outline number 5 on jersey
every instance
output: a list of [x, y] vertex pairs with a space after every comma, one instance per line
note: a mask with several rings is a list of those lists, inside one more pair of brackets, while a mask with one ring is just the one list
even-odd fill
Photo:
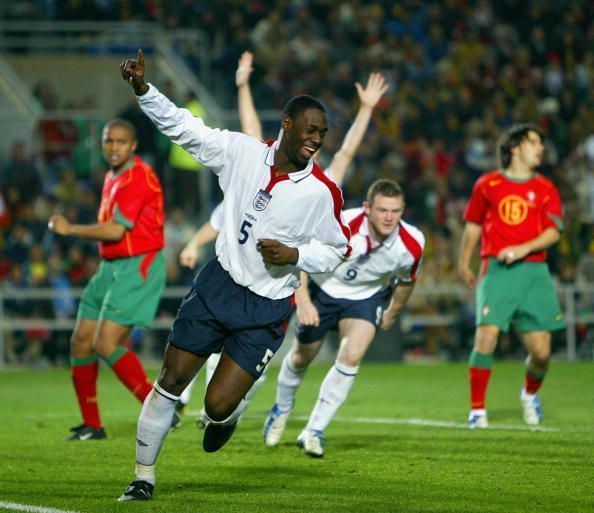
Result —
[[252, 227], [253, 225], [249, 221], [245, 220], [244, 220], [240, 229], [240, 237], [238, 238], [238, 242], [243, 245], [248, 240], [249, 236], [247, 229]]

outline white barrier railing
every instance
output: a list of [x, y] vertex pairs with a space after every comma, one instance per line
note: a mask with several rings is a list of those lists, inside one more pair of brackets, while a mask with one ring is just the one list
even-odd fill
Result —
[[[74, 328], [75, 319], [38, 318], [34, 319], [18, 318], [11, 318], [6, 311], [4, 302], [12, 300], [50, 300], [64, 296], [64, 292], [57, 292], [50, 288], [30, 288], [16, 289], [2, 288], [0, 292], [0, 368], [5, 367], [5, 333], [34, 329], [40, 329], [54, 331], [69, 331]], [[565, 332], [566, 354], [567, 360], [574, 361], [577, 356], [577, 348], [576, 325], [581, 324], [594, 324], [594, 311], [583, 306], [594, 304], [594, 287], [586, 285], [562, 285], [557, 288], [563, 308], [567, 327]], [[404, 332], [413, 326], [422, 327], [439, 326], [450, 327], [461, 322], [460, 313], [444, 310], [429, 314], [416, 310], [412, 304], [401, 316], [401, 324]], [[460, 285], [446, 284], [431, 286], [418, 286], [415, 292], [415, 298], [423, 297], [429, 301], [442, 298], [453, 298], [457, 305], [473, 302], [473, 294]], [[188, 287], [169, 287], [164, 290], [163, 299], [181, 299], [188, 291]], [[172, 322], [171, 318], [157, 318], [153, 324], [151, 329], [169, 329]], [[68, 293], [70, 298], [77, 299], [81, 296], [83, 288], [73, 288]]]

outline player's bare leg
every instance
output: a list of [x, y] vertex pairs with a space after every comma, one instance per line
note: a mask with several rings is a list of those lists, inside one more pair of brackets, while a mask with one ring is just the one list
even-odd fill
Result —
[[299, 436], [297, 442], [307, 455], [314, 457], [322, 457], [324, 453], [324, 432], [340, 407], [346, 400], [354, 382], [361, 362], [375, 335], [376, 329], [375, 325], [364, 319], [344, 319], [339, 322], [340, 346], [335, 363], [328, 372], [321, 385], [317, 400], [305, 428]]
[[526, 371], [524, 385], [520, 394], [520, 399], [522, 404], [524, 421], [529, 425], [539, 425], [542, 421], [542, 411], [540, 398], [538, 397], [537, 393], [541, 386], [548, 369], [550, 363], [551, 343], [551, 336], [550, 332], [541, 331], [537, 332], [527, 332], [522, 334], [522, 338], [528, 352], [528, 356], [526, 360]]
[[278, 377], [275, 403], [270, 409], [263, 428], [263, 438], [266, 445], [270, 447], [276, 446], [280, 441], [295, 401], [295, 396], [309, 365], [317, 355], [322, 345], [322, 340], [306, 344], [302, 344], [294, 337], [291, 349], [285, 356], [282, 362]]
[[208, 422], [205, 429], [203, 440], [203, 447], [206, 452], [215, 452], [225, 445], [232, 435], [239, 419], [245, 407], [245, 402], [244, 398], [257, 379], [246, 371], [224, 351], [206, 390], [205, 403], [205, 411]]
[[475, 343], [469, 359], [469, 376], [470, 388], [471, 408], [468, 419], [468, 424], [471, 429], [480, 429], [488, 427], [488, 418], [485, 404], [486, 392], [491, 374], [493, 362], [493, 356], [497, 343], [500, 331], [499, 327], [492, 325], [482, 325], [477, 327], [475, 335]]

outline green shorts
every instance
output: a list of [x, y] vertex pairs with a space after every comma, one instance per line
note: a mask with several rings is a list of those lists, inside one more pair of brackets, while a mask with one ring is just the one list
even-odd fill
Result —
[[79, 304], [78, 318], [95, 320], [106, 319], [125, 326], [150, 326], [154, 318], [165, 285], [166, 275], [165, 259], [161, 251], [132, 257], [112, 260], [102, 260], [97, 271], [85, 288]]
[[499, 327], [502, 331], [507, 332], [511, 322], [520, 332], [551, 331], [565, 328], [565, 324], [559, 302], [546, 263], [528, 262], [519, 262], [509, 265], [499, 262], [494, 258], [490, 258], [483, 265], [488, 266], [478, 285], [476, 309], [476, 325], [494, 325]]

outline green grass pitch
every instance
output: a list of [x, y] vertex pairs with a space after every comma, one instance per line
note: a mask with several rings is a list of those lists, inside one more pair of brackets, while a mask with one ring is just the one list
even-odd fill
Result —
[[[0, 511], [14, 511], [18, 505], [36, 506], [25, 511], [63, 511], [86, 513], [137, 512], [216, 513], [249, 512], [388, 512], [573, 513], [594, 511], [594, 363], [554, 362], [541, 394], [545, 419], [542, 430], [532, 431], [523, 426], [518, 398], [524, 370], [521, 362], [496, 362], [488, 396], [490, 430], [470, 431], [464, 427], [468, 409], [467, 372], [464, 364], [409, 365], [365, 363], [362, 368], [349, 398], [327, 431], [326, 456], [321, 461], [305, 457], [294, 444], [314, 401], [327, 366], [311, 368], [298, 395], [296, 406], [281, 445], [271, 449], [262, 444], [261, 430], [266, 411], [273, 402], [277, 368], [270, 369], [268, 379], [248, 409], [230, 443], [217, 453], [205, 454], [201, 447], [202, 432], [194, 426], [194, 414], [185, 414], [181, 428], [169, 435], [160, 456], [154, 500], [144, 503], [119, 503], [115, 500], [133, 478], [135, 425], [141, 407], [105, 367], [101, 369], [99, 386], [101, 411], [108, 437], [106, 441], [65, 443], [68, 427], [80, 423], [68, 369], [42, 371], [10, 370], [0, 373]], [[204, 391], [197, 387], [189, 409], [197, 412]]]

